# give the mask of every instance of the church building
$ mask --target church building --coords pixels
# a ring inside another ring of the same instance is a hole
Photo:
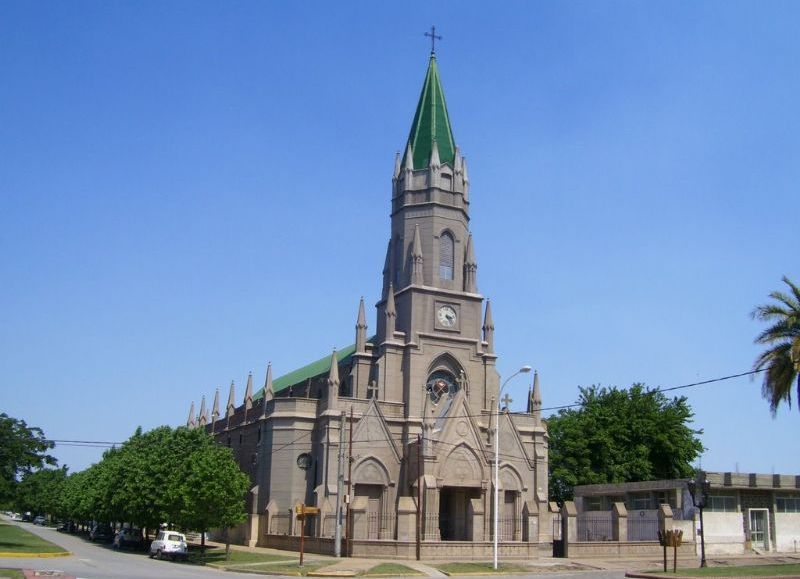
[[[248,378],[243,401],[238,404],[232,383],[226,407],[220,410],[219,391],[209,409],[203,399],[198,417],[192,403],[187,425],[207,429],[222,444],[230,447],[253,483],[248,501],[249,521],[237,530],[239,539],[246,544],[295,549],[302,531],[307,550],[333,553],[338,503],[343,510],[343,555],[413,558],[418,548],[424,557],[486,558],[491,555],[496,532],[503,557],[535,557],[551,549],[554,507],[548,504],[548,440],[546,424],[542,422],[538,376],[534,375],[526,413],[501,408],[491,305],[478,290],[476,243],[470,232],[470,192],[467,164],[454,139],[435,56],[432,51],[404,154],[397,156],[391,181],[390,229],[374,332],[368,331],[364,299],[357,306],[354,344],[273,380],[271,364],[267,369],[263,388],[254,391],[252,374]],[[497,530],[494,523],[495,436],[499,436]]]

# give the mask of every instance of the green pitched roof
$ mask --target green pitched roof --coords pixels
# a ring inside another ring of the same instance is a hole
[[[411,146],[413,153],[413,166],[416,171],[428,166],[432,150],[432,144],[435,139],[437,144],[441,163],[449,163],[452,167],[455,156],[455,145],[439,74],[435,54],[431,53],[428,68],[409,136],[408,142]]]
[[[324,357],[307,365],[290,372],[273,380],[273,391],[275,394],[286,389],[291,386],[302,383],[309,379],[328,373],[330,369],[331,353]],[[355,343],[349,346],[337,351],[337,358],[339,365],[347,364],[355,351]],[[263,396],[263,388],[261,388],[258,393],[253,396],[254,400],[259,399]],[[374,336],[367,340],[372,341]]]

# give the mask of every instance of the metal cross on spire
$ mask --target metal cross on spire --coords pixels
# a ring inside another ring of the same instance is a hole
[[[436,28],[432,24],[430,33],[425,31],[424,36],[431,38],[431,54],[435,54],[435,40],[442,40],[442,36],[436,34]]]

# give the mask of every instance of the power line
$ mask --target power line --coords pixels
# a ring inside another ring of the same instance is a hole
[[[712,379],[676,386],[665,388],[656,388],[648,391],[649,393],[666,392],[700,386],[723,381],[755,374],[766,371],[766,369],[759,369],[746,372],[730,375]],[[543,408],[540,410],[545,411],[551,411],[572,408],[582,406],[582,403],[573,403],[573,404]],[[517,414],[525,414],[523,413],[514,413]]]
[[[749,371],[691,383],[665,388],[657,388],[647,391],[650,393],[667,392],[701,386],[759,373],[766,371],[766,369],[758,369]],[[73,440],[48,439],[53,445],[70,446],[78,446],[102,448],[109,448],[121,446],[123,442],[99,441]],[[278,452],[286,448],[304,446],[313,447],[314,442],[304,443],[300,445],[296,444],[302,438],[310,435],[312,431],[306,431],[294,440],[284,444],[271,451],[273,453]],[[467,418],[488,418],[494,415],[494,410],[487,413],[440,416],[435,418],[437,420]],[[572,404],[542,408],[540,411],[555,411],[583,406],[579,401]],[[507,414],[528,416],[528,412],[509,412]],[[354,439],[354,443],[362,443]]]
[[[55,446],[91,447],[102,448],[110,448],[122,445],[123,443],[118,442],[102,441],[71,440],[47,439],[47,442],[51,443]]]

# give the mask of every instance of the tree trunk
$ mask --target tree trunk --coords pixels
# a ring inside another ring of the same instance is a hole
[[[226,561],[230,561],[230,543],[229,534],[229,530],[226,526],[225,531],[226,553]]]

